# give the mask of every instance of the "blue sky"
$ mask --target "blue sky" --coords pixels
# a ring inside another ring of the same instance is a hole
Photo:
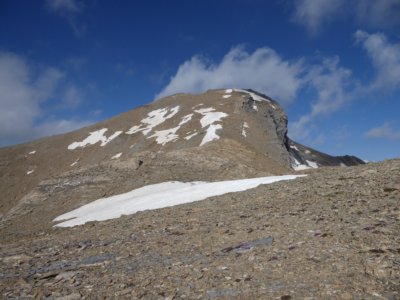
[[[71,130],[108,118],[152,101],[156,98],[178,92],[198,93],[211,88],[237,87],[258,90],[278,100],[289,114],[289,135],[297,141],[331,154],[353,154],[367,160],[379,160],[400,156],[400,0],[301,0],[297,1],[285,0],[267,1],[255,0],[151,1],[45,0],[41,1],[1,0],[0,5],[0,145],[5,146]]]

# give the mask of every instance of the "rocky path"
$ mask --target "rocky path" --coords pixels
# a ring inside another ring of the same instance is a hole
[[[1,229],[0,261],[0,294],[2,299],[99,299],[103,298],[136,299],[391,299],[400,299],[400,159],[348,168],[324,168],[307,171],[308,176],[291,181],[274,183],[243,192],[230,194],[176,207],[144,212],[104,222],[95,222],[72,228],[52,228],[43,223],[43,230],[23,235],[24,223]],[[41,224],[42,220],[38,218],[36,223]]]

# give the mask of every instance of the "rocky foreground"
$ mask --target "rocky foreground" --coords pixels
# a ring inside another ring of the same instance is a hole
[[[391,299],[400,299],[400,160],[390,160],[385,162],[349,167],[322,168],[304,171],[307,177],[262,186],[244,192],[229,194],[190,204],[153,211],[147,211],[109,221],[91,223],[71,228],[52,228],[46,218],[37,218],[35,226],[26,227],[33,222],[16,218],[0,228],[0,294],[2,299],[97,299],[101,298],[138,299]]]

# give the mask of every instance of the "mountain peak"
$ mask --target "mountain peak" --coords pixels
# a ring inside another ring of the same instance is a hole
[[[15,199],[19,199],[47,180],[69,176],[81,176],[96,169],[111,168],[116,170],[134,168],[129,181],[135,180],[134,187],[171,180],[187,181],[192,180],[205,180],[209,181],[286,174],[294,171],[323,166],[344,166],[364,163],[359,159],[351,156],[333,157],[297,143],[287,137],[287,117],[281,106],[271,98],[255,91],[232,88],[211,90],[198,95],[186,94],[176,94],[130,111],[100,123],[65,134],[46,138],[16,146],[0,149],[1,175],[4,179],[0,189],[4,197],[0,213],[7,213],[15,204]],[[24,189],[19,188],[22,183]]]

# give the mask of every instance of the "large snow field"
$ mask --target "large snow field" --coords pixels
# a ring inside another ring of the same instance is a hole
[[[279,181],[286,180],[290,180],[307,175],[285,175],[281,176],[275,176],[215,182],[201,182],[199,181],[186,183],[174,181],[150,185],[122,194],[96,200],[90,203],[72,211],[57,217],[53,221],[65,221],[54,226],[60,227],[71,227],[84,224],[90,221],[102,221],[121,217],[123,215],[129,215],[140,211],[157,209],[187,203],[203,200],[210,197],[221,195],[232,192],[238,192],[254,188],[262,184],[268,184]]]

